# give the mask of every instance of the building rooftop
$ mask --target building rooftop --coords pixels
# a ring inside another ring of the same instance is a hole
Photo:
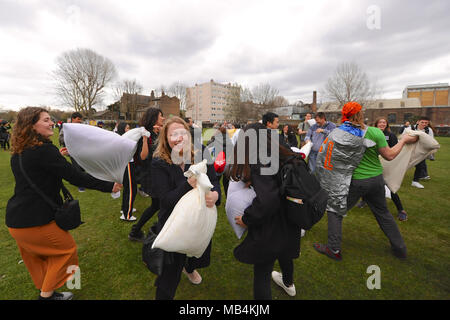
[[[410,85],[405,88],[407,89],[416,89],[433,88],[445,88],[449,87],[449,83],[436,83],[434,84],[428,84],[414,85]]]

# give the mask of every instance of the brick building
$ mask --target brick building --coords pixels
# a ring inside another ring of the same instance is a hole
[[[402,99],[379,99],[369,103],[364,108],[365,121],[371,125],[378,117],[383,116],[387,118],[391,126],[395,127],[401,125],[407,121],[413,120],[420,116],[426,116],[431,119],[431,122],[438,134],[443,134],[447,135],[450,127],[450,104],[449,95],[450,87],[448,84],[418,85],[405,87]],[[339,124],[341,117],[341,107],[338,103],[330,102],[320,104],[318,111],[323,112],[327,115],[327,119]]]
[[[134,94],[130,94],[124,93],[120,99],[119,108],[120,113],[119,118],[125,120],[138,121],[144,113],[147,108],[152,107],[160,108],[166,118],[174,115],[179,117],[180,113],[180,100],[176,97],[170,97],[163,92],[160,97],[155,97],[154,91],[152,89],[150,96]]]

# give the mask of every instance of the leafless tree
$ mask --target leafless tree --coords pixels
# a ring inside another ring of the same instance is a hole
[[[253,88],[252,91],[253,102],[260,105],[269,106],[273,105],[273,103],[275,99],[279,94],[279,93],[278,89],[274,88],[269,84],[267,84],[261,83]]]
[[[351,62],[353,63],[343,63],[338,66],[332,76],[328,80],[324,90],[324,94],[327,99],[338,102],[341,108],[346,103],[350,101],[355,101],[364,106],[374,99],[377,94],[377,90],[374,84],[370,82],[368,77],[364,71],[360,68],[358,64]]]
[[[68,106],[80,112],[89,117],[94,106],[101,103],[104,95],[104,89],[116,76],[116,70],[114,64],[108,59],[89,49],[76,49],[62,53],[57,59],[57,67],[53,72],[53,78],[55,82],[55,92],[58,98],[63,105]]]
[[[227,120],[234,122],[240,122],[250,120],[256,120],[259,116],[258,109],[252,100],[252,94],[251,90],[240,85],[235,84],[231,87],[236,88],[228,94],[226,99],[227,103],[226,111],[225,113]]]
[[[143,87],[140,83],[138,83],[136,79],[126,79],[119,82],[114,85],[113,93],[116,100],[120,102],[120,109],[126,116],[126,120],[136,120],[131,118],[135,114],[138,104],[138,94],[142,93]]]
[[[186,91],[187,87],[188,86],[183,83],[179,82],[174,82],[173,84],[169,86],[167,93],[170,95],[175,96],[180,100],[180,110],[186,110]]]

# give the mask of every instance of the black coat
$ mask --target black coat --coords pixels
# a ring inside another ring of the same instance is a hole
[[[22,161],[24,170],[32,182],[46,195],[57,204],[63,203],[60,193],[62,179],[66,180],[72,184],[79,187],[84,187],[105,192],[112,192],[114,182],[106,182],[95,178],[86,173],[79,171],[62,156],[57,148],[51,143],[45,143],[41,146],[38,146],[26,149],[22,152]],[[50,206],[29,184],[22,173],[19,163],[19,156],[15,153],[11,158],[11,166],[15,179],[16,183],[13,196],[8,202],[6,210],[6,225],[11,228],[25,228],[45,225],[54,220],[54,211]]]
[[[175,206],[178,202],[188,191],[192,190],[192,188],[187,181],[187,177],[184,177],[184,173],[189,169],[190,165],[186,164],[183,172],[180,166],[173,164],[169,164],[165,161],[157,157],[153,159],[151,166],[153,183],[152,184],[152,195],[160,199],[160,209],[158,215],[158,220],[155,232],[159,233],[172,212]],[[207,267],[210,263],[211,242],[203,254],[199,259],[192,257],[190,263],[195,269]],[[219,195],[216,206],[220,205],[221,197],[221,193],[220,184],[215,172],[213,165],[207,165],[207,174],[213,186],[212,191],[217,191]],[[172,258],[164,259],[169,261],[174,259]],[[208,158],[208,162],[212,161]]]
[[[383,131],[384,134],[389,147],[392,148],[394,146],[398,143],[398,139],[396,135],[390,131],[389,132],[385,130],[386,131]]]
[[[276,175],[269,176],[260,174],[261,165],[251,165],[251,175],[252,185],[255,190],[256,196],[251,205],[244,212],[242,219],[244,223],[248,226],[248,230],[245,240],[235,248],[234,253],[237,260],[244,263],[253,264],[267,263],[278,258],[286,258],[291,259],[298,258],[300,249],[300,228],[288,222],[279,191]]]
[[[152,195],[160,199],[160,210],[158,214],[158,225],[157,232],[159,233],[162,228],[169,217],[175,206],[182,196],[192,189],[183,173],[189,169],[190,165],[186,163],[184,172],[179,165],[174,164],[170,164],[159,158],[154,158],[151,165],[152,177],[153,181],[151,191],[152,189]],[[211,191],[217,191],[219,195],[216,205],[220,205],[221,197],[221,192],[219,180],[215,173],[214,166],[211,164],[207,166],[207,174],[213,186],[214,186]]]
[[[283,142],[284,146],[288,147],[290,150],[290,147],[298,147],[298,142],[295,134],[291,132],[288,133],[287,137],[285,136],[283,132],[280,135],[281,139]]]

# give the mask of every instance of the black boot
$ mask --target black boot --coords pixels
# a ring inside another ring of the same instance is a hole
[[[143,231],[137,228],[137,224],[133,225],[131,231],[128,236],[129,240],[134,241],[136,241],[143,242],[143,241],[145,237]]]

